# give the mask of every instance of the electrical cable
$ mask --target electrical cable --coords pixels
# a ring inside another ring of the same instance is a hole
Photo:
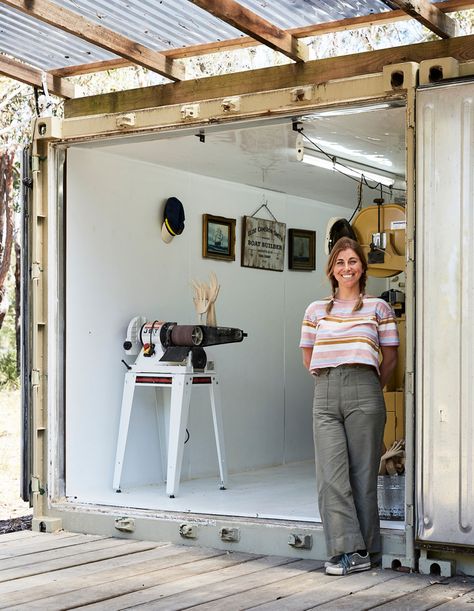
[[[337,168],[336,164],[341,167],[346,169],[348,171],[353,171],[353,169],[337,160],[337,156],[328,153],[308,136],[304,132],[303,128],[299,128],[295,130],[299,133],[314,146],[316,150],[330,160],[333,164],[335,171],[348,178],[357,182],[363,182],[364,185],[371,189],[376,189],[381,188],[383,193],[387,195],[392,196],[393,191],[399,191],[405,193],[406,189],[390,187],[387,191],[383,191],[384,184],[376,181],[370,181],[374,184],[369,184],[368,180],[364,175],[361,169],[361,177],[357,178],[346,173]]]
[[[362,208],[362,199],[363,185],[362,176],[358,184],[358,197],[357,204],[351,216],[347,222],[351,223],[353,218],[358,211]]]

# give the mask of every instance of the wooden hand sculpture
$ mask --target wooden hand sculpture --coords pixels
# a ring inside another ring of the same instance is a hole
[[[215,273],[211,271],[209,284],[199,282],[194,280],[192,284],[194,288],[194,293],[193,300],[198,317],[198,322],[202,325],[204,312],[206,315],[206,324],[209,326],[217,326],[215,310],[215,304],[220,288]]]

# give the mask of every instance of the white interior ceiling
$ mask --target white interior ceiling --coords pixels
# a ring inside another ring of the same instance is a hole
[[[108,152],[147,163],[170,167],[225,180],[353,208],[357,198],[358,182],[332,171],[308,165],[296,160],[296,137],[291,118],[274,123],[261,123],[239,128],[206,128],[204,142],[200,141],[198,128],[195,133],[184,135],[168,134],[90,144],[88,146],[106,146]],[[389,172],[399,179],[395,186],[399,186],[403,181],[405,173],[405,107],[380,104],[372,107],[362,107],[321,112],[299,118],[304,134],[329,154],[367,166],[375,171]],[[363,196],[365,203],[370,203],[380,193],[365,186]],[[403,192],[394,190],[392,200],[403,201]],[[304,138],[304,147],[315,148],[308,139]]]

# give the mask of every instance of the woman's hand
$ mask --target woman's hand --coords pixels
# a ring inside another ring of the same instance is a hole
[[[385,386],[389,379],[396,366],[397,361],[398,357],[398,346],[381,346],[382,360],[380,367],[380,383],[382,388]]]
[[[303,347],[302,350],[302,355],[304,367],[309,371],[311,362],[312,353],[313,349],[309,347]]]

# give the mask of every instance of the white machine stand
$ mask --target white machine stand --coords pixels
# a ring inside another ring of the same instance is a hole
[[[166,419],[158,417],[163,462],[166,466],[166,494],[173,498],[178,494],[191,395],[194,386],[206,385],[209,390],[220,477],[220,488],[225,490],[227,479],[227,468],[225,455],[219,381],[212,362],[208,363],[204,371],[194,371],[190,354],[184,364],[166,363],[159,360],[163,354],[159,340],[156,341],[156,353],[150,356],[145,356],[147,344],[139,335],[151,341],[159,337],[160,326],[150,323],[145,323],[145,318],[137,317],[130,322],[125,350],[127,354],[136,354],[139,349],[138,358],[125,375],[113,483],[113,487],[117,492],[121,492],[121,478],[134,395],[137,386],[150,386],[156,389],[171,388],[171,398],[169,404],[169,426],[166,427]],[[162,410],[167,408],[164,393],[161,393],[163,400]],[[168,448],[164,451],[163,442]],[[168,429],[165,434],[164,428]]]

